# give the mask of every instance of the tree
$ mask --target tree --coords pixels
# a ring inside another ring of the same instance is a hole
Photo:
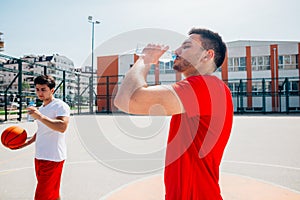
[[[25,91],[29,91],[30,87],[30,84],[26,82],[22,82],[22,90]]]

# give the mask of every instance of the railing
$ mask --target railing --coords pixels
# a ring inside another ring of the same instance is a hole
[[[229,87],[231,88],[234,105],[234,110],[236,114],[259,113],[267,114],[282,113],[300,113],[300,100],[299,81],[299,77],[282,77],[277,79],[266,78],[256,79],[243,79],[227,80]],[[253,88],[250,92],[247,88]],[[278,83],[277,87],[275,83]]]
[[[284,77],[276,79],[267,78],[245,79],[235,79],[225,80],[228,84],[229,88],[231,89],[235,114],[246,114],[255,113],[266,114],[283,113],[287,114],[294,113],[300,113],[300,104],[299,77]],[[99,83],[98,81],[98,91],[101,91],[97,96],[98,105],[103,105],[97,110],[100,112],[109,113],[118,111],[113,104],[114,95],[123,76],[119,76],[117,81],[115,77],[100,77],[104,80]],[[174,81],[162,81],[158,83],[169,85],[174,83]],[[148,85],[154,85],[154,82],[148,82]],[[276,87],[275,83],[279,83]]]

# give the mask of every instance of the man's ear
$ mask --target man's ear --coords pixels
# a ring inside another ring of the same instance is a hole
[[[208,52],[207,53],[205,57],[203,57],[207,60],[208,59],[213,59],[215,55],[215,54],[214,50],[210,49],[206,51]]]
[[[205,53],[205,55],[200,59],[206,61],[213,59],[214,59],[215,54],[213,50],[211,49],[207,50]]]

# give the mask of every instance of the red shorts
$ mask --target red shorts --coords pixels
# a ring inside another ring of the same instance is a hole
[[[61,177],[64,161],[56,162],[52,161],[42,160],[35,159],[35,168],[37,180],[37,185],[35,193],[35,200],[55,200],[59,198],[60,184]]]

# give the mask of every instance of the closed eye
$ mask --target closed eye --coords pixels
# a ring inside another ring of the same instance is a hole
[[[188,45],[184,45],[183,48],[184,49],[190,48],[192,46]]]

